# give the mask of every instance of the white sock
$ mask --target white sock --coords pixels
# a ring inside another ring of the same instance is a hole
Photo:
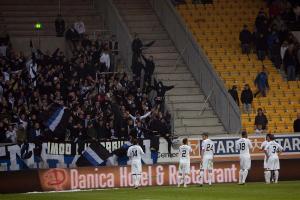
[[[239,173],[239,183],[242,183],[243,177],[243,170],[240,170]]]
[[[275,178],[273,179],[275,179],[275,183],[278,183],[279,173],[279,171],[277,170],[274,171]]]
[[[202,169],[200,172],[200,182],[201,186],[203,183],[204,175],[204,171]]]
[[[208,173],[208,184],[211,185],[212,183],[212,172],[210,170]]]
[[[267,183],[267,171],[265,169],[264,173],[265,183]]]
[[[245,183],[248,173],[248,170],[247,169],[243,170],[242,184],[243,183]]]
[[[135,175],[137,176],[136,181],[136,187],[139,187],[140,183],[140,181],[141,175],[137,174],[139,175]]]
[[[183,174],[183,181],[185,187],[187,184],[187,178],[186,174]]]
[[[178,174],[177,181],[178,186],[180,186],[182,177],[183,176],[179,175]]]
[[[134,187],[137,187],[136,182],[137,184],[137,175],[133,174],[135,175],[132,175],[133,183],[134,183]]]
[[[271,171],[267,170],[265,173],[265,175],[266,183],[269,184],[270,183],[271,175]]]

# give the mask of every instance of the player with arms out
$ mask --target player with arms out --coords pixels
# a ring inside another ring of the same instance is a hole
[[[140,182],[142,170],[142,167],[141,156],[145,154],[144,153],[143,149],[138,145],[138,141],[135,137],[132,142],[134,144],[128,148],[127,155],[130,158],[131,162],[131,170],[132,176],[134,183],[134,188],[137,189],[138,189]]]
[[[275,139],[274,135],[270,135],[270,141],[265,148],[265,154],[267,158],[267,166],[266,179],[267,177],[266,183],[269,184],[270,182],[271,177],[271,173],[275,174],[274,175],[274,183],[278,183],[279,173],[280,165],[279,160],[279,156],[283,150],[283,147],[275,141]]]
[[[251,151],[253,147],[251,141],[247,138],[247,134],[246,131],[243,131],[242,134],[242,138],[236,141],[236,149],[239,151],[240,155],[240,166],[239,179],[239,183],[240,185],[244,185],[248,174],[248,170],[251,168],[251,164],[250,149]]]
[[[263,151],[264,151],[267,145],[270,141],[270,135],[272,134],[267,134],[266,137],[265,141],[261,144],[260,150]],[[263,165],[264,169],[264,174],[266,184],[267,182],[267,157],[265,154],[264,161],[264,167]]]
[[[188,139],[186,138],[184,138],[182,142],[184,144],[179,147],[179,174],[177,179],[178,185],[179,188],[182,181],[183,179],[184,187],[187,187],[187,182],[186,177],[189,173],[190,175],[190,152],[192,152],[192,150],[190,146],[188,146]]]
[[[208,138],[208,134],[207,133],[203,133],[202,135],[202,139],[201,152],[201,157],[202,159],[200,165],[200,185],[201,187],[203,185],[204,173],[206,169],[208,172],[208,184],[211,185],[212,183],[213,162],[214,152],[214,142]]]

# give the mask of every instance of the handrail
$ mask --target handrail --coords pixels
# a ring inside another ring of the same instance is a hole
[[[227,132],[236,133],[241,129],[241,125],[240,112],[239,108],[234,101],[230,96],[227,91],[226,87],[212,67],[212,65],[207,58],[200,47],[192,34],[188,29],[183,21],[169,0],[149,0],[152,6],[160,20],[169,34],[170,38],[172,39],[177,49],[182,49],[186,46],[188,46],[185,52],[180,52],[183,59],[189,68],[198,84],[201,86],[204,93],[207,97],[210,93],[212,87],[214,91],[212,95],[209,99],[210,104],[213,108],[220,119],[225,128]]]

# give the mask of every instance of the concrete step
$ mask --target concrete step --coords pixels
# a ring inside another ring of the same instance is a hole
[[[169,74],[170,72],[178,74],[185,73],[189,73],[188,69],[181,67],[156,67],[155,72],[161,74]]]
[[[183,126],[181,127],[175,127],[175,135],[186,136],[194,136],[192,135],[198,136],[205,132],[208,133],[210,134],[208,135],[217,135],[226,133],[226,132],[223,128],[223,126],[197,126],[193,127],[187,126]]]
[[[164,66],[173,67],[178,66],[176,67],[183,65],[184,63],[182,59],[177,59],[179,60],[175,59],[169,60],[163,59],[165,60],[156,60],[155,63],[159,66]]]
[[[178,53],[176,52],[172,53],[153,53],[148,55],[152,55],[155,61],[162,60],[175,60],[179,58],[180,57]]]
[[[122,10],[124,9],[119,9],[119,10],[122,15],[125,14],[126,16],[131,15],[139,15],[137,16],[142,15],[154,14],[152,13],[154,12],[150,9],[145,9],[141,10],[137,9],[126,9]]]
[[[49,5],[38,5],[40,4],[34,5],[21,5],[15,4],[17,5],[1,5],[0,10],[5,11],[21,11],[25,12],[36,11],[56,11],[58,14],[58,5],[53,5],[55,4]],[[61,11],[66,11],[79,10],[83,9],[81,10],[87,9],[85,10],[91,9],[91,5],[86,4],[78,5],[74,5],[70,4],[70,5],[61,7]]]
[[[148,15],[144,14],[146,15],[140,15],[137,17],[133,15],[124,15],[124,20],[127,21],[143,21],[147,20],[151,21],[153,20],[157,20],[157,16],[153,14],[146,14]]]
[[[211,109],[205,109],[203,112],[199,111],[180,110],[178,110],[174,111],[174,117],[177,118],[183,118],[188,119],[197,118],[195,119],[204,118],[212,118],[216,117]]]
[[[217,118],[202,118],[186,119],[182,118],[184,119],[175,119],[174,123],[175,127],[190,126],[194,127],[197,126],[209,126],[220,125],[221,127],[221,124]]]
[[[189,95],[197,95],[201,94],[201,92],[199,88],[200,87],[195,87],[177,88],[176,85],[174,89],[173,87],[173,89],[168,91],[168,95],[172,95],[185,96],[187,97]]]
[[[160,53],[166,53],[164,52],[172,53],[177,52],[176,48],[171,46],[159,47],[152,46],[152,47],[147,49],[143,51],[145,54]]]
[[[193,78],[191,74],[189,73],[185,73],[181,74],[157,74],[157,78],[160,80],[193,80]]]
[[[162,28],[164,27],[130,27],[132,28],[128,27],[131,34],[133,35],[134,33],[143,34],[143,33],[147,34],[152,32],[153,33],[157,34],[162,33],[166,33],[164,29]]]
[[[176,110],[186,110],[190,109],[197,110],[201,110],[199,111],[203,110],[204,107],[209,108],[209,103],[203,103],[205,102],[199,103],[195,103],[183,102],[185,103],[180,102],[176,103],[177,102],[173,102],[173,108]]]
[[[176,87],[184,87],[184,88],[188,86],[195,87],[197,87],[198,86],[194,80],[165,80],[164,83],[164,85],[174,85]]]
[[[29,17],[51,16],[57,16],[57,11],[14,11],[6,12],[8,11],[3,11],[2,14],[5,17],[26,17],[31,16]],[[71,10],[69,11],[62,11],[61,13],[63,17],[72,16],[72,17],[77,16],[95,16],[99,15],[99,13],[93,10]]]
[[[143,40],[157,40],[162,39],[166,40],[164,39],[169,39],[169,36],[165,33],[159,33],[155,34],[149,33],[148,34],[144,33],[143,34],[139,34],[139,38]]]
[[[37,36],[37,32],[33,30],[10,30],[8,31],[11,36]],[[53,30],[40,30],[39,33],[40,36],[55,36],[56,34],[55,29],[54,31],[54,27]],[[92,36],[94,32],[95,31],[99,29],[93,29],[95,30],[90,30],[86,31],[86,34],[90,36]]]
[[[163,28],[158,21],[127,21],[127,26],[130,28],[145,28],[150,27],[151,29],[154,28],[154,29],[157,28]]]
[[[33,30],[34,28],[34,23],[27,23],[25,24],[7,24],[6,26],[7,30]],[[86,31],[87,30],[96,29],[100,29],[102,27],[101,24],[88,23],[90,24],[85,24]],[[42,25],[42,30],[50,30],[55,29],[55,24],[53,23],[42,23],[41,21]]]
[[[168,101],[177,102],[204,102],[205,98],[205,96],[201,93],[202,94],[192,95],[185,96],[177,95],[168,95],[167,98]],[[173,89],[175,89],[174,87]]]
[[[54,23],[56,19],[56,16],[44,16],[40,17],[32,16],[24,17],[26,16],[21,17],[17,17],[11,16],[13,17],[6,17],[4,18],[4,22],[9,23],[19,24],[26,23],[34,23],[38,21],[42,23]],[[83,15],[82,20],[85,24],[94,23],[96,19],[98,21],[103,19],[102,18],[101,16],[84,16]],[[77,22],[77,17],[73,16],[66,16],[68,17],[64,17],[65,24],[66,23],[74,23],[76,20]]]
[[[52,5],[58,3],[58,1],[48,0],[42,0],[44,1],[38,0],[29,0],[31,1],[25,0],[1,0],[0,3],[1,6],[6,5],[12,5],[10,6],[17,5]],[[63,0],[62,2],[61,0],[61,5],[81,5],[85,5],[90,4],[93,2],[90,0]]]

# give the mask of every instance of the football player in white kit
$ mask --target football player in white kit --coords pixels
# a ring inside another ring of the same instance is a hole
[[[239,180],[239,184],[243,185],[244,184],[248,174],[248,170],[251,168],[251,164],[250,149],[251,151],[253,147],[251,141],[247,138],[247,134],[244,130],[242,133],[242,138],[236,141],[236,149],[239,151],[240,155],[240,165]]]
[[[202,136],[203,141],[202,139],[201,151],[201,155],[200,172],[200,186],[204,185],[203,184],[204,174],[205,171],[208,171],[208,184],[211,185],[212,183],[213,162],[214,152],[214,142],[208,138],[208,134],[207,133],[203,133]]]
[[[272,134],[267,134],[266,136],[266,140],[262,143],[260,148],[263,152],[265,149],[265,148],[270,141],[270,135]],[[264,169],[264,174],[266,184],[267,182],[267,157],[265,154],[264,161],[264,167],[263,165]]]
[[[179,172],[177,180],[178,184],[178,186],[179,188],[182,181],[183,180],[184,187],[187,187],[186,178],[187,175],[190,174],[190,152],[192,152],[192,150],[190,146],[188,146],[188,139],[186,138],[184,138],[182,142],[184,144],[179,147]]]
[[[145,154],[144,153],[143,149],[138,145],[138,143],[137,139],[134,138],[132,143],[134,144],[128,148],[127,155],[130,158],[131,162],[131,170],[132,176],[134,183],[134,188],[137,189],[138,189],[140,182],[142,170],[142,167],[141,156]]]
[[[278,183],[279,172],[280,166],[278,154],[279,156],[283,150],[283,147],[275,141],[275,139],[274,135],[270,135],[270,141],[265,148],[265,154],[267,158],[267,171],[266,175],[267,179],[266,183],[269,184],[270,182],[271,176],[271,172],[273,172],[274,176],[274,183]]]

